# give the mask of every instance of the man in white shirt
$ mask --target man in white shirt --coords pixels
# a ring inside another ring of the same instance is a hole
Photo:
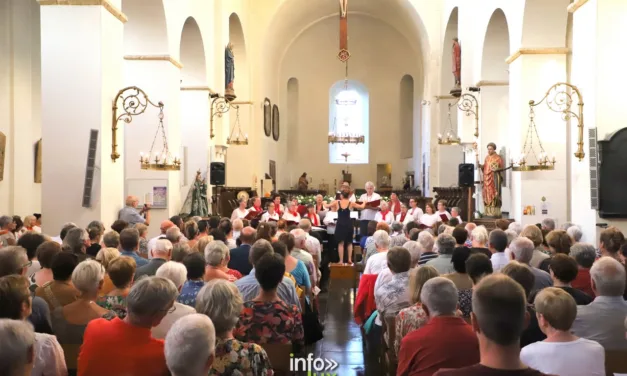
[[[411,198],[409,201],[410,209],[408,210],[409,216],[410,214],[415,221],[416,221],[420,219],[424,213],[422,209],[417,206],[417,202],[415,198]]]
[[[373,209],[371,208],[366,208],[361,211],[360,222],[360,233],[363,237],[367,235],[368,226],[368,222],[375,219],[375,217],[378,211],[378,208]],[[359,199],[360,202],[369,202],[376,201],[381,199],[380,195],[374,192],[375,187],[373,183],[369,181],[365,185],[366,193],[361,195]]]
[[[391,225],[394,220],[394,213],[389,210],[389,207],[387,202],[383,201],[381,201],[380,208],[381,210],[375,214],[374,221],[379,222],[385,222],[389,225]]]
[[[373,235],[375,245],[377,252],[368,258],[363,274],[378,274],[383,270],[388,268],[387,261],[387,253],[389,249],[390,239],[389,235],[386,231],[382,230],[377,230]]]
[[[166,233],[168,229],[175,226],[173,222],[169,220],[165,220],[161,222],[160,229],[161,233],[160,235],[149,240],[147,246],[148,255],[151,257],[151,250],[153,250],[156,246],[157,241],[160,239],[166,239]]]
[[[501,270],[510,260],[508,256],[505,252],[508,244],[507,234],[503,231],[499,229],[495,229],[490,232],[489,236],[488,247],[491,253],[492,253],[491,258],[492,266],[495,273]]]
[[[349,201],[351,202],[355,202],[357,201],[355,196],[354,193],[349,193],[351,192],[351,188],[349,183],[345,181],[345,182],[342,183],[340,190],[340,192],[347,192],[350,194],[349,197]]]

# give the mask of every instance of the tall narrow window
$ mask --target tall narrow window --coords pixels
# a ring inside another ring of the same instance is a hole
[[[400,136],[401,134],[400,143],[400,155],[401,159],[413,158],[413,148],[414,108],[414,81],[412,75],[405,75],[402,79],[400,85]]]
[[[339,143],[329,144],[329,162],[341,164],[366,164],[369,160],[369,96],[367,88],[358,81],[350,80],[342,80],[335,83],[330,89],[329,102],[329,134],[352,136],[356,137],[363,136],[363,142],[357,143]]]

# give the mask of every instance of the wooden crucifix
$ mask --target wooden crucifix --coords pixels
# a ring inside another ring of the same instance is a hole
[[[347,62],[350,57],[350,54],[348,50],[348,25],[347,21],[348,9],[348,0],[339,0],[340,4],[340,50],[338,54],[339,60],[343,62]]]

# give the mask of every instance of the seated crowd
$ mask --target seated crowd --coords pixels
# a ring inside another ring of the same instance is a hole
[[[37,217],[24,219],[30,226],[25,230],[19,217],[0,217],[0,375],[26,375],[273,375],[269,346],[288,346],[289,352],[298,353],[317,340],[310,325],[317,318],[316,304],[326,266],[322,266],[322,242],[313,229],[326,223],[315,211],[326,206],[321,201],[301,219],[292,202],[273,201],[268,216],[299,219],[290,225],[283,219],[249,224],[248,213],[262,210],[258,199],[249,210],[242,203],[229,218],[192,218],[186,221],[177,216],[161,223],[158,236],[148,240],[146,219],[134,210],[137,200],[131,196],[109,231],[97,220],[83,228],[68,222],[54,238],[41,233]],[[530,376],[551,375],[605,376],[606,354],[627,349],[625,239],[618,228],[603,229],[597,249],[591,244],[581,242],[581,229],[571,223],[558,230],[553,219],[524,227],[498,219],[492,232],[471,222],[462,224],[458,207],[449,215],[444,201],[420,211],[413,199],[407,207],[395,198],[390,205],[400,211],[395,220],[370,221],[361,240],[363,270],[354,307],[355,321],[364,326],[369,351],[386,353],[399,376],[508,375]],[[420,218],[434,222],[426,227]]]

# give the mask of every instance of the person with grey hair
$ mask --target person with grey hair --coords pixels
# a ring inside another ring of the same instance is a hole
[[[127,317],[123,320],[116,318],[110,321],[103,319],[97,319],[90,322],[85,331],[83,342],[78,359],[78,367],[83,375],[162,375],[168,373],[164,353],[164,342],[152,337],[150,329],[159,324],[169,311],[173,311],[174,303],[179,291],[171,280],[158,277],[145,277],[133,285],[126,300],[128,313]]]
[[[242,277],[242,276],[237,270],[229,269],[228,264],[230,260],[230,251],[227,245],[220,241],[211,241],[205,248],[204,252],[206,267],[204,278],[205,281],[209,281],[217,278],[228,280],[232,282]]]
[[[102,240],[102,242],[104,246],[103,248],[118,248],[120,245],[120,234],[115,231],[111,231],[109,232],[104,234]]]
[[[522,231],[522,224],[519,222],[514,222],[516,221],[512,222],[508,225],[508,230],[512,230],[516,232],[517,236],[518,234],[519,236]]]
[[[374,242],[377,252],[377,253],[371,256],[367,259],[363,274],[379,274],[383,270],[387,268],[387,253],[389,249],[390,245],[390,236],[386,231],[382,230],[377,230],[373,235]]]
[[[126,222],[132,225],[139,223],[150,225],[150,206],[146,204],[138,211],[137,207],[139,203],[138,197],[132,195],[128,195],[125,201],[125,207],[120,210],[118,214],[118,219]]]
[[[62,227],[60,231],[59,235],[52,237],[52,241],[54,241],[61,245],[62,245],[64,237],[71,228],[78,227],[75,223],[71,222],[66,222]]]
[[[6,319],[0,319],[0,348],[2,351],[0,354],[0,374],[8,376],[19,376],[30,375],[34,367],[35,359],[35,333],[32,327],[27,323],[22,321]]]
[[[243,225],[243,221],[239,218],[232,221],[233,235],[233,239],[237,241],[239,238],[242,230],[244,226]]]
[[[164,351],[166,363],[172,376],[197,376],[209,374],[215,357],[215,343],[216,335],[213,323],[207,316],[200,314],[192,314],[180,319],[172,326],[170,331],[165,339],[165,347]]]
[[[626,274],[625,267],[615,259],[607,257],[602,257],[593,264],[590,271],[592,282],[592,289],[596,296],[593,302],[586,306],[577,306],[577,316],[572,326],[572,332],[577,336],[596,341],[602,345],[606,350],[627,350],[627,340],[624,334],[623,325],[627,312],[627,303],[623,298],[626,280]]]
[[[230,254],[231,258],[228,267],[237,271],[244,275],[248,275],[252,269],[252,265],[249,260],[250,253],[252,244],[255,242],[256,234],[256,230],[249,225],[241,230],[239,238],[241,245],[238,247],[230,250]]]
[[[541,230],[546,231],[550,231],[548,232],[555,230],[556,226],[555,220],[551,218],[544,218],[541,222]]]
[[[377,201],[381,201],[381,196],[375,192],[375,186],[372,181],[365,182],[365,187],[366,193],[362,194],[357,201],[355,195],[350,193],[350,186],[345,182],[346,186],[342,185],[342,190],[346,190],[350,196],[348,201],[353,202],[359,201],[365,203]],[[375,219],[375,217],[378,212],[377,208],[366,208],[361,211],[360,218],[360,230],[359,232],[361,236],[366,236],[368,232],[368,222]]]
[[[455,272],[452,261],[452,255],[454,250],[456,246],[456,240],[450,235],[446,234],[442,234],[437,238],[436,242],[439,254],[439,256],[433,259],[429,260],[426,264],[435,268],[441,275]]]
[[[573,226],[575,226],[575,224],[571,222],[566,222],[562,224],[559,227],[560,230],[564,230],[565,231],[569,228]]]
[[[398,221],[394,221],[393,223],[392,221],[391,229],[392,233],[390,236],[390,248],[396,246],[403,246],[403,244],[408,240],[403,232],[403,223],[402,223]]]
[[[505,232],[505,233],[507,237],[507,247],[509,247],[509,246],[513,240],[517,238],[519,235],[516,231],[508,228]],[[507,249],[506,250],[506,254],[509,256]]]
[[[458,292],[453,282],[443,277],[435,277],[426,281],[422,287],[420,298],[424,310],[430,318],[428,324],[420,329],[407,334],[401,341],[398,359],[397,375],[417,374],[432,375],[440,369],[465,367],[476,364],[480,359],[478,340],[470,325],[456,315],[458,298]]]
[[[177,226],[173,226],[166,230],[166,239],[170,241],[172,244],[176,244],[180,242],[181,240],[182,234],[179,227]]]
[[[476,227],[470,232],[469,231],[471,243],[471,250],[475,253],[479,252],[484,254],[490,258],[492,254],[488,248],[489,236],[488,232],[485,226],[481,225]]]
[[[151,258],[147,264],[137,268],[135,275],[135,279],[136,281],[145,276],[154,276],[159,268],[171,259],[173,246],[169,240],[165,239],[159,239],[156,243],[155,247],[150,250]]]
[[[145,266],[149,261],[141,257],[137,253],[139,249],[140,239],[138,230],[135,228],[126,228],[120,232],[120,250],[121,256],[126,256],[130,257],[134,259],[137,267]],[[149,250],[153,248],[149,246]]]
[[[568,227],[566,230],[567,233],[574,241],[576,243],[580,242],[583,236],[583,235],[582,231],[580,227],[576,225],[575,225]],[[571,253],[572,251],[572,245],[571,247]]]
[[[380,315],[384,317],[391,316],[396,316],[400,310],[409,306],[409,297],[407,292],[409,279],[409,271],[411,263],[411,256],[408,250],[402,247],[397,246],[390,249],[387,253],[387,263],[388,267],[387,271],[391,274],[389,280],[383,283],[379,283],[384,271],[380,273],[376,283],[374,291],[376,307]]]
[[[194,308],[176,301],[174,303],[172,312],[168,312],[159,324],[151,329],[153,338],[164,339],[171,328],[180,318],[192,314],[196,312]],[[186,267],[180,263],[172,261],[168,261],[159,267],[155,275],[158,277],[167,279],[173,282],[179,292],[179,294],[186,280],[187,272]]]
[[[222,365],[220,371],[212,370],[208,374],[230,374],[253,375],[264,375],[272,368],[266,353],[259,344],[240,341],[234,337],[233,332],[239,320],[243,305],[243,300],[237,288],[233,284],[223,280],[212,280],[199,292],[196,305],[197,311],[201,314],[205,315],[214,323],[216,338],[215,344],[216,348],[216,356],[215,363]]]
[[[86,230],[81,228],[73,228],[68,232],[63,241],[62,250],[73,253],[78,257],[79,263],[87,259],[86,249],[90,246],[89,236]]]
[[[181,263],[185,257],[193,252],[191,248],[188,243],[179,243],[175,245],[173,245],[172,251],[172,255],[171,260],[177,262]]]
[[[594,298],[595,296],[594,291],[592,290],[590,270],[596,258],[596,252],[595,248],[592,244],[579,242],[572,245],[570,251],[569,256],[576,260],[578,267],[578,272],[576,278],[571,283],[573,288],[580,290]]]
[[[510,254],[510,258],[530,267],[535,278],[533,291],[539,291],[546,287],[551,287],[553,283],[551,276],[546,272],[530,265],[530,262],[533,256],[535,247],[533,242],[529,239],[521,236],[512,241],[509,247]]]
[[[271,243],[263,239],[260,239],[255,242],[250,249],[250,253],[249,260],[253,267],[249,274],[236,281],[235,284],[239,290],[244,301],[252,300],[258,295],[261,288],[255,276],[255,266],[264,255],[270,253],[270,254],[274,253]],[[293,304],[300,308],[300,302],[297,295],[294,282],[289,277],[284,277],[277,287],[277,294],[280,299],[287,304]]]
[[[5,231],[5,233],[0,236],[0,246],[5,246],[3,247],[9,246],[16,245],[16,238],[13,232],[15,228],[15,224],[12,217],[4,215],[6,216],[0,216],[0,231]]]
[[[424,230],[419,233],[417,241],[422,248],[422,253],[419,261],[419,265],[425,265],[429,261],[438,257],[438,254],[434,251],[435,239],[433,235],[427,231]]]
[[[318,268],[319,262],[315,262],[318,258],[314,258],[314,255],[309,252],[307,245],[308,238],[314,238],[310,236],[309,237],[308,233],[301,228],[298,228],[291,231],[290,230],[290,234],[294,236],[294,247],[290,254],[295,258],[303,262],[312,276],[314,281],[318,281]]]
[[[408,250],[411,256],[411,261],[410,268],[413,268],[417,266],[421,256],[423,249],[421,245],[418,242],[409,240],[411,241],[406,241],[404,245],[402,247]]]

